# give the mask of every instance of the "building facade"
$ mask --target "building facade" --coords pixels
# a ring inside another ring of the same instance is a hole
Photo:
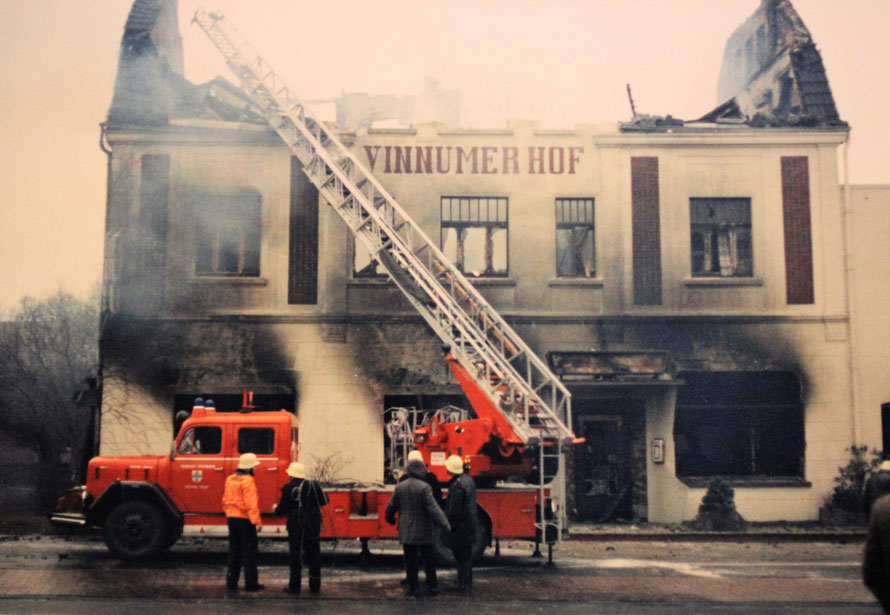
[[[580,520],[644,519],[672,523],[693,518],[710,479],[720,476],[733,483],[738,511],[748,520],[813,520],[850,445],[861,436],[853,401],[856,391],[846,269],[845,200],[841,195],[836,152],[848,137],[846,124],[760,125],[737,121],[725,110],[696,122],[662,122],[641,116],[630,123],[542,131],[532,122],[511,122],[502,130],[470,130],[428,123],[401,129],[340,131],[344,143],[541,357],[545,357],[573,394],[573,430],[586,441],[569,454],[568,490],[571,516]],[[189,409],[195,396],[212,397],[221,410],[238,410],[243,389],[253,390],[259,406],[292,410],[299,418],[302,459],[335,468],[339,477],[371,483],[385,479],[386,410],[466,405],[440,354],[440,343],[305,177],[298,161],[233,88],[220,83],[191,87],[165,58],[159,35],[134,64],[122,65],[104,138],[109,157],[105,300],[102,336],[102,454],[167,452],[178,412]],[[138,0],[133,7],[159,9],[127,30],[134,41],[161,22],[163,3]],[[162,85],[122,78],[146,61]],[[168,101],[162,119],[137,110],[146,101]]]

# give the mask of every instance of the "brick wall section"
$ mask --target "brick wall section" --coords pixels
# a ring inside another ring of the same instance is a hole
[[[811,227],[808,158],[805,156],[781,157],[782,192],[785,248],[786,290],[788,304],[814,304],[812,238]]]
[[[639,305],[662,305],[661,272],[660,222],[659,213],[659,170],[657,157],[631,157],[632,208],[633,278],[634,304]]]

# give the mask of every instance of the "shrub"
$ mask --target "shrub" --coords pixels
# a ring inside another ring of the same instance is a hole
[[[699,512],[712,511],[735,511],[734,494],[734,490],[730,485],[720,478],[716,478],[711,481],[699,507]]]
[[[882,460],[882,452],[875,449],[869,450],[867,446],[859,446],[853,445],[848,449],[851,453],[851,457],[845,466],[838,468],[838,475],[834,480],[835,485],[832,492],[826,497],[825,507],[857,512],[862,510],[865,484],[871,475],[876,471]]]

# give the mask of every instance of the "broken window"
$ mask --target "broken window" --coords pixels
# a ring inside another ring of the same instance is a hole
[[[239,195],[203,195],[195,204],[195,216],[197,221],[196,240],[196,260],[195,273],[199,276],[259,276],[259,268],[261,212],[260,195],[251,192]]]
[[[441,237],[442,249],[446,256],[465,274],[472,277],[491,276],[506,276],[508,271],[508,199],[504,197],[441,197]]]
[[[556,198],[556,238],[557,260],[557,277],[592,277],[596,276],[595,254],[594,198]]]
[[[750,198],[690,198],[692,276],[700,277],[726,277],[753,276],[753,270],[750,203]]]
[[[757,372],[681,372],[677,378],[686,384],[678,391],[674,432],[677,477],[725,476],[730,477],[803,477],[804,459],[804,422],[800,382],[794,373],[781,371]]]
[[[383,278],[387,275],[385,270],[375,258],[372,258],[369,251],[361,241],[353,239],[353,244],[354,248],[353,255],[353,277],[375,278],[376,277]]]

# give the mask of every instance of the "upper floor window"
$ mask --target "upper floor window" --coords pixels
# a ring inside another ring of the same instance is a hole
[[[196,259],[195,274],[201,276],[259,276],[259,266],[261,218],[261,200],[258,194],[251,192],[237,195],[202,195],[196,202]]]
[[[465,274],[472,277],[491,276],[506,276],[508,272],[508,199],[504,197],[441,197],[441,239],[442,249],[446,256]]]
[[[556,198],[556,247],[557,277],[592,277],[596,276],[595,252],[594,198]]]
[[[750,198],[690,198],[692,276],[701,277],[722,277],[753,276],[753,268]]]

